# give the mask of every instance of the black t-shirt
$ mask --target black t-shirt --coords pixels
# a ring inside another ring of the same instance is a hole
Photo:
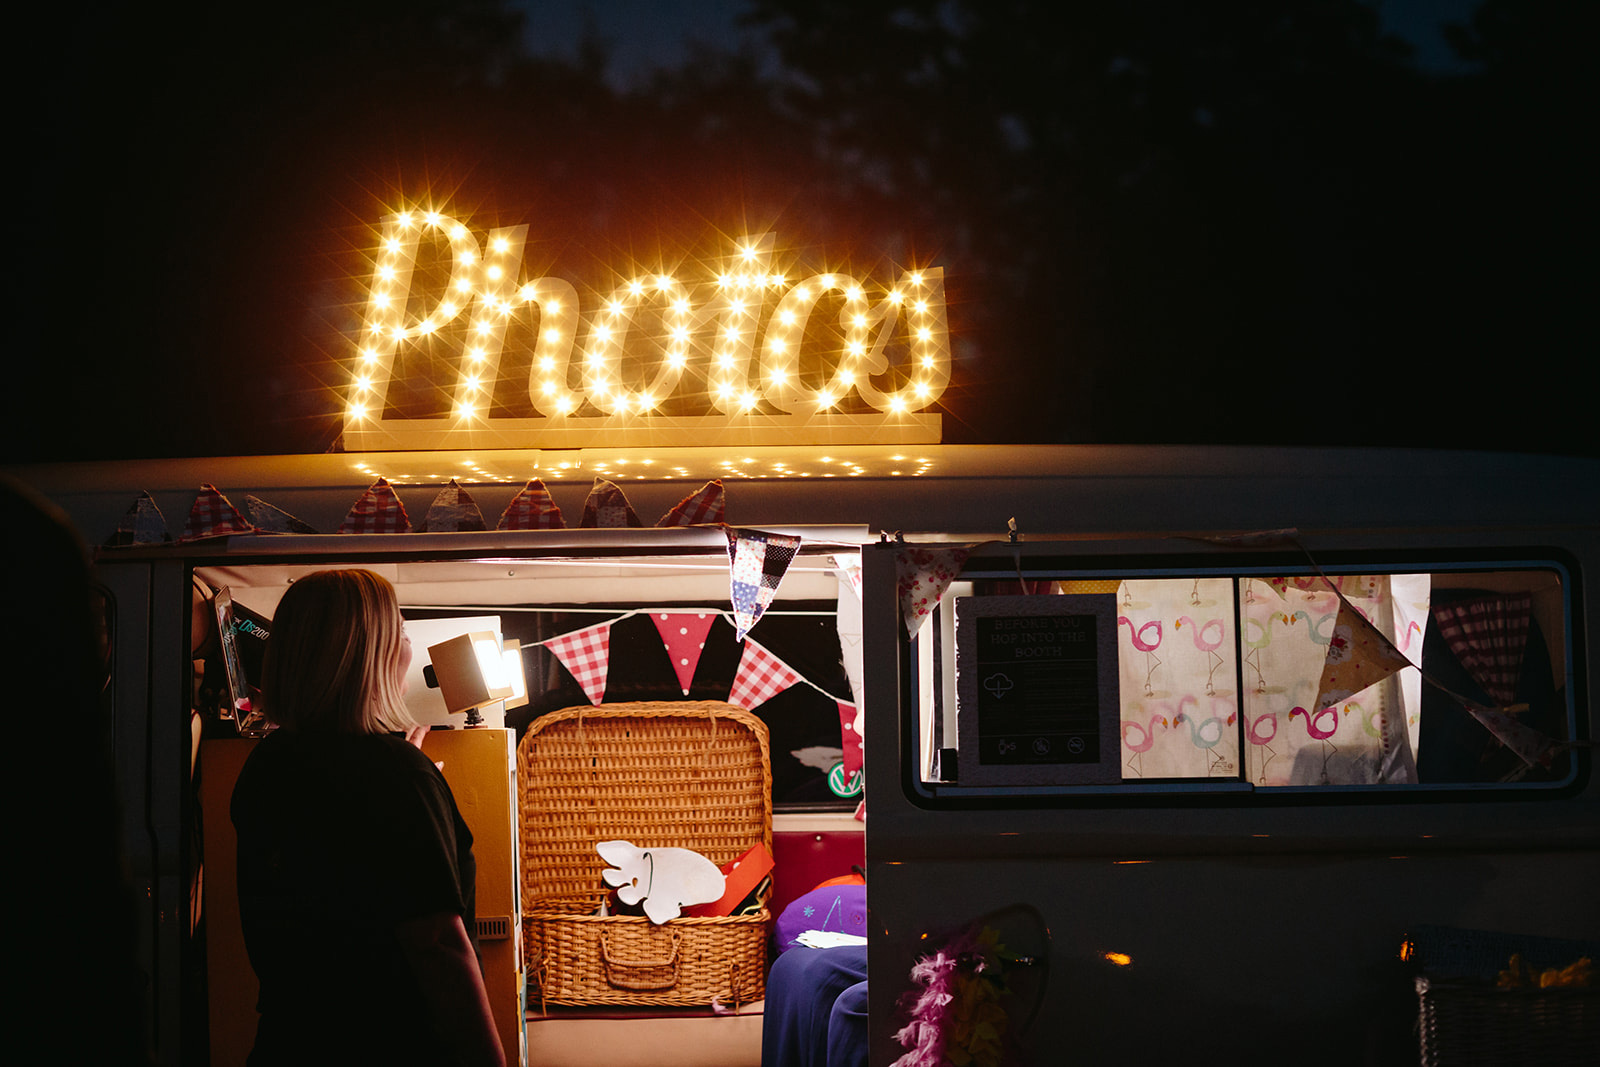
[[[236,783],[230,810],[238,839],[238,883],[242,928],[249,956],[260,983],[260,1023],[250,1063],[449,1063],[450,1051],[443,1047],[393,931],[400,921],[429,914],[459,913],[475,946],[475,866],[469,832],[440,771],[415,747],[398,735],[311,735],[277,731],[264,738],[249,756]]]

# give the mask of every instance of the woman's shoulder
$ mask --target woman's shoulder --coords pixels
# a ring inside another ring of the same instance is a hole
[[[310,772],[321,767],[347,773],[382,774],[387,771],[398,774],[419,774],[429,778],[438,775],[437,768],[419,749],[400,734],[303,733],[279,730],[270,734],[258,743],[246,761],[247,766],[254,765],[254,769],[291,769]]]

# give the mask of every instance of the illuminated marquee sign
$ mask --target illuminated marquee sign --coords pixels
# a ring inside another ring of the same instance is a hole
[[[745,239],[691,284],[667,274],[638,274],[585,307],[574,285],[557,277],[518,280],[528,226],[493,229],[482,244],[465,225],[435,212],[400,212],[384,219],[345,411],[344,446],[350,450],[818,443],[932,443],[940,440],[940,417],[925,410],[939,398],[949,381],[950,352],[941,268],[907,269],[893,286],[873,289],[845,273],[820,273],[792,281],[773,271],[774,234]],[[462,337],[448,415],[428,418],[397,417],[388,400],[402,346],[442,341],[447,333]],[[509,336],[520,327],[532,350],[525,389],[534,417],[495,417],[490,406]],[[437,293],[412,293],[424,240],[447,249],[448,263],[423,264],[448,281]],[[838,330],[807,331],[814,310],[825,301],[838,308]],[[661,326],[654,338],[636,320]],[[890,342],[898,340],[896,366],[889,359]],[[699,386],[688,396],[685,375]]]

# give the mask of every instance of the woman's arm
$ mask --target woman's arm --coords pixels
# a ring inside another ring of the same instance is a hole
[[[446,1040],[455,1048],[462,1064],[504,1067],[505,1058],[478,962],[459,914],[441,912],[403,921],[396,927],[397,938]]]

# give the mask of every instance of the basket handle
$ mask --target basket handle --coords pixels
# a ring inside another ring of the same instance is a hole
[[[677,985],[681,934],[672,930],[672,946],[670,954],[664,959],[642,960],[625,960],[614,958],[609,935],[602,932],[600,939],[600,952],[608,983],[617,988],[641,991],[670,989]]]

